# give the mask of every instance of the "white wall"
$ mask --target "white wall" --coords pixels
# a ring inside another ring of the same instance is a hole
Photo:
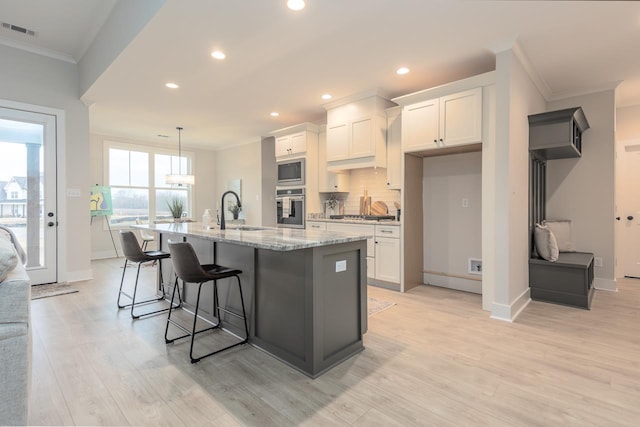
[[[460,154],[427,158],[423,159],[423,224],[424,270],[439,272],[450,275],[425,274],[425,283],[482,294],[482,282],[461,278],[455,276],[470,276],[468,272],[468,258],[482,259],[482,152]],[[467,200],[467,207],[463,207],[463,199]]]
[[[591,127],[584,133],[582,143],[583,153],[580,159],[560,159],[547,161],[547,219],[571,219],[573,241],[578,251],[593,252],[595,257],[603,257],[603,267],[595,267],[595,287],[602,289],[616,289],[614,264],[615,254],[614,220],[615,214],[614,180],[615,134],[615,94],[613,90],[548,103],[548,111],[581,106]]]
[[[513,320],[529,301],[528,264],[529,255],[528,244],[528,175],[529,165],[528,142],[528,115],[545,111],[546,103],[523,65],[523,54],[519,51],[514,49],[496,54],[496,123],[495,169],[493,182],[495,182],[495,209],[494,213],[495,231],[494,251],[495,273],[494,301],[492,309],[492,317],[505,320]]]
[[[215,176],[214,167],[216,155],[214,151],[193,148],[183,144],[183,151],[194,152],[193,172],[196,180],[193,189],[193,209],[192,218],[197,221],[201,220],[202,213],[208,208],[215,216],[215,208],[218,195],[215,190]],[[159,146],[150,142],[133,140],[94,134],[90,135],[90,162],[91,168],[90,185],[105,185],[104,162],[104,141],[110,141],[142,146]],[[115,253],[109,232],[104,225],[104,219],[96,216],[91,227],[91,259],[114,257]],[[120,252],[120,242],[117,234],[119,230],[114,230],[113,235],[116,246]],[[167,144],[163,148],[177,151],[177,147]]]
[[[396,209],[393,202],[400,202],[400,191],[387,189],[387,171],[383,168],[363,168],[350,170],[349,193],[338,196],[344,201],[345,214],[359,214],[360,203],[360,199],[366,188],[373,203],[377,201],[381,201],[386,203],[389,211],[389,215],[396,215]],[[323,201],[328,198],[329,194],[323,194]]]
[[[65,114],[64,130],[65,140],[59,141],[58,162],[62,166],[58,171],[58,214],[60,242],[58,278],[62,281],[83,280],[91,277],[90,261],[89,212],[88,198],[90,181],[89,176],[89,116],[87,107],[79,100],[78,70],[76,65],[0,45],[0,100],[7,100],[63,110]],[[65,192],[66,188],[80,189],[87,197],[67,198]]]
[[[242,179],[241,198],[243,209],[238,217],[246,219],[246,224],[261,225],[262,221],[262,148],[261,140],[253,143],[218,151],[216,153],[214,170],[215,176],[215,186],[213,187],[216,204],[215,209],[219,203],[222,193],[229,189],[228,184],[231,179]],[[234,200],[233,196],[226,196],[225,201],[225,218],[232,219],[232,214],[227,209],[229,202]],[[275,200],[272,207],[275,211]],[[272,193],[275,194],[275,186]]]
[[[615,249],[617,260],[617,266],[614,277],[622,277],[626,275],[636,275],[638,257],[640,253],[634,252],[632,248],[637,248],[640,243],[635,240],[636,234],[629,232],[633,222],[625,219],[629,215],[637,215],[640,197],[640,151],[625,152],[625,145],[640,146],[640,106],[620,108],[616,110],[616,175],[615,179],[617,211],[615,215],[621,217],[621,221],[615,223],[616,235],[616,242]]]

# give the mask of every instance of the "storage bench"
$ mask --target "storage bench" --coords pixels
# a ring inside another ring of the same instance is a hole
[[[594,293],[593,283],[594,275],[593,263],[594,257],[593,253],[575,252],[562,252],[556,262],[550,262],[543,259],[533,258],[529,259],[529,283],[532,299],[537,300],[562,304],[589,309]]]

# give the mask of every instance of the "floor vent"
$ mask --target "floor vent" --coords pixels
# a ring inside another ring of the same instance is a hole
[[[11,24],[2,21],[1,26],[2,28],[10,30],[26,35],[34,37],[36,36],[36,32],[32,30],[26,29],[26,28]]]

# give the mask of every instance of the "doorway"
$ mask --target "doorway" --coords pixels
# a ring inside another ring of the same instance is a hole
[[[640,187],[638,183],[640,179],[640,140],[626,141],[618,145],[616,172],[617,202],[617,210],[616,217],[618,224],[617,236],[619,241],[617,253],[618,253],[619,269],[618,276],[640,278]]]
[[[57,242],[56,141],[56,116],[24,110],[0,107],[0,224],[12,230],[27,253],[27,271],[33,285],[57,282]]]

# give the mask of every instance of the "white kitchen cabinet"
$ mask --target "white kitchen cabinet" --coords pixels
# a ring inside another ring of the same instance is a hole
[[[315,155],[319,129],[317,125],[310,123],[303,123],[269,133],[275,137],[275,155],[277,160],[284,160],[292,158],[306,157],[311,146]]]
[[[350,176],[348,171],[329,172],[327,168],[326,151],[326,142],[327,138],[325,133],[321,133],[318,151],[318,189],[320,193],[345,192],[349,192]]]
[[[375,279],[395,283],[400,283],[400,240],[396,238],[380,237],[376,236],[375,241],[376,260],[375,267]]]
[[[326,228],[327,223],[326,222],[318,221],[307,221],[306,224],[306,228],[310,230],[317,230],[324,231],[328,228]]]
[[[402,167],[401,127],[401,107],[394,107],[387,110],[387,189],[401,190],[402,182],[402,175],[401,171]]]
[[[376,95],[353,100],[349,102],[342,101],[327,105],[327,163],[329,171],[344,170],[367,167],[386,167],[387,158],[386,149],[386,115],[384,109],[394,104],[389,101]]]
[[[382,281],[400,284],[400,227],[387,225],[376,225],[375,228],[375,279]]]
[[[469,90],[405,106],[402,112],[402,152],[420,151],[482,142],[482,87]]]
[[[307,136],[306,132],[300,132],[295,134],[278,137],[275,141],[275,153],[277,158],[289,156],[300,156],[305,154],[307,149]]]

